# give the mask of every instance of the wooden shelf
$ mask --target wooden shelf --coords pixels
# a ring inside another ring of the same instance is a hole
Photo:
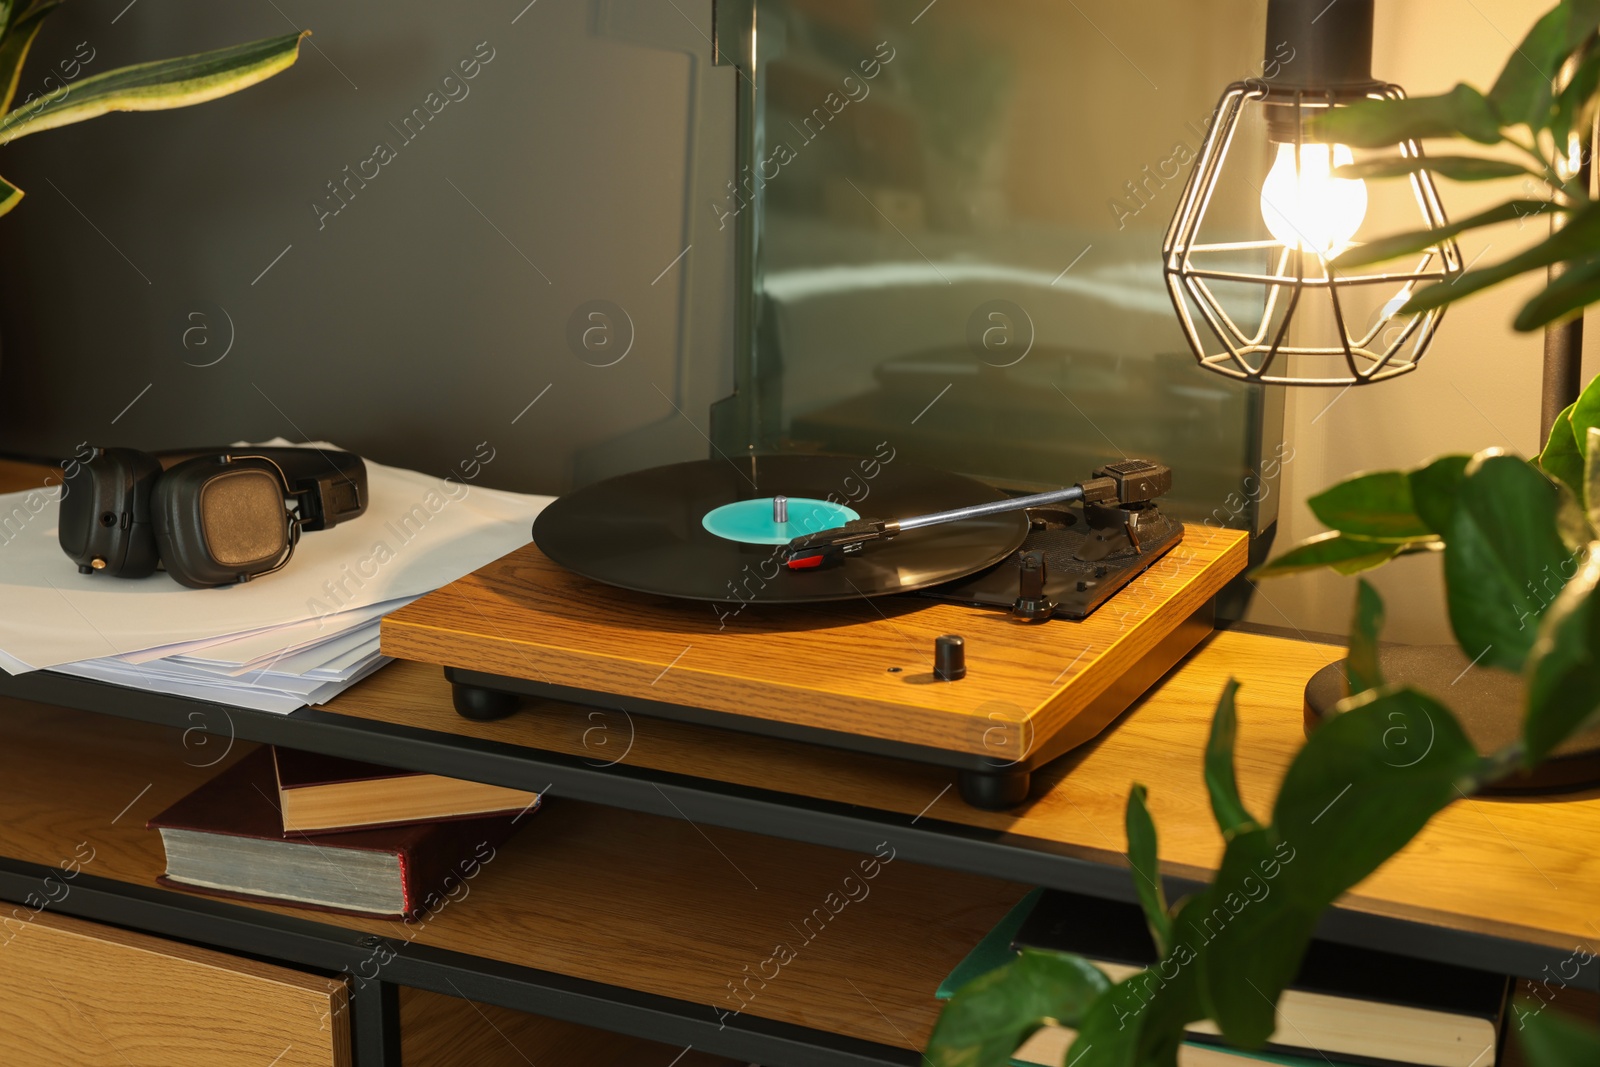
[[[480,958],[706,1005],[708,1010],[736,1011],[741,1003],[728,989],[769,962],[779,942],[798,952],[766,985],[750,984],[749,1015],[905,1049],[921,1049],[938,1013],[933,991],[953,966],[1025,892],[1025,887],[976,875],[918,867],[898,858],[879,865],[874,879],[863,881],[860,855],[552,798],[470,883],[467,894],[418,926],[274,907],[250,910],[293,916]],[[95,852],[84,873],[149,887],[165,865],[158,835],[143,828],[147,819],[253,746],[240,742],[216,767],[202,768],[180,731],[15,701],[0,702],[0,855],[54,867],[86,841]],[[829,911],[827,903],[844,899],[850,877],[860,899]]]
[[[326,707],[343,715],[567,754],[601,763],[625,757],[625,764],[921,817],[922,826],[943,824],[1008,835],[1009,840],[1113,866],[1125,864],[1124,807],[1129,786],[1140,781],[1150,787],[1149,805],[1159,829],[1163,870],[1179,877],[1209,880],[1222,853],[1202,778],[1201,758],[1216,701],[1228,677],[1240,678],[1237,760],[1241,792],[1250,809],[1265,814],[1293,757],[1304,743],[1301,723],[1302,685],[1317,670],[1343,656],[1337,647],[1242,632],[1220,632],[1204,643],[1104,735],[1037,773],[1034,801],[1009,813],[984,812],[956,798],[951,771],[637,716],[542,702],[501,721],[477,724],[450,711],[449,686],[437,669],[399,661]],[[1597,937],[1593,902],[1600,899],[1600,855],[1588,843],[1600,838],[1600,789],[1548,799],[1464,799],[1446,809],[1402,852],[1340,901],[1344,909],[1540,945],[1566,952]]]

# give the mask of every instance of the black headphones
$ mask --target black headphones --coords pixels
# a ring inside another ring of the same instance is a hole
[[[323,530],[364,513],[369,499],[363,460],[349,453],[308,448],[253,448],[249,446],[151,453],[124,448],[97,448],[89,459],[73,465],[63,483],[58,537],[62,548],[84,574],[104,573],[123,578],[144,578],[161,566],[180,584],[197,588],[230,585],[279,570],[289,561],[302,531]]]

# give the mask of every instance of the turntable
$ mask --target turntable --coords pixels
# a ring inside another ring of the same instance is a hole
[[[978,480],[912,464],[884,445],[873,456],[770,455],[700,461],[634,472],[586,487],[553,502],[534,523],[533,543],[387,616],[381,629],[384,654],[439,664],[453,684],[456,709],[472,719],[508,716],[528,697],[614,709],[942,765],[958,770],[961,795],[974,806],[1001,810],[1026,800],[1032,771],[1098,734],[1211,630],[1213,597],[1246,565],[1246,532],[1178,523],[1159,508],[1173,476],[1167,468],[1137,460],[1109,464],[1076,485],[1015,499]]]

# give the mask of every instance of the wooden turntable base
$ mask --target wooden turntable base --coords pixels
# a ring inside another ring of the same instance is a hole
[[[1085,620],[1017,623],[1005,612],[906,596],[803,605],[716,605],[628,593],[573,575],[528,545],[384,618],[381,645],[386,655],[442,665],[454,685],[456,709],[470,718],[496,718],[517,710],[519,694],[646,714],[957,767],[966,800],[980,807],[1005,808],[1025,800],[1031,770],[1095,736],[1211,630],[1213,597],[1246,566],[1247,534],[1191,524],[1180,543]],[[959,633],[965,640],[966,676],[945,682],[932,673],[935,637]]]

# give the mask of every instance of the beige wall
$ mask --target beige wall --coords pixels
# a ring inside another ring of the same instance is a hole
[[[1288,392],[1285,432],[1295,457],[1284,469],[1278,551],[1323,529],[1305,505],[1305,498],[1331,483],[1361,471],[1417,465],[1445,452],[1471,452],[1494,445],[1531,455],[1537,450],[1542,336],[1518,334],[1509,327],[1516,310],[1536,286],[1530,281],[1509,284],[1473,297],[1448,312],[1428,355],[1417,372],[1392,382],[1348,391],[1303,389]],[[1404,86],[1412,95],[1442,92],[1461,80],[1487,90],[1515,44],[1550,5],[1542,0],[1379,0],[1373,73]],[[1445,613],[1439,557],[1421,556],[1402,560],[1369,574],[1388,607],[1387,639],[1409,642],[1451,641]],[[1355,582],[1330,573],[1315,573],[1263,581],[1249,617],[1310,632],[1346,632]],[[1538,236],[1531,223],[1521,232],[1512,224],[1468,234],[1460,241],[1465,261],[1495,262]],[[1451,217],[1463,217],[1518,193],[1513,183],[1442,184],[1441,192]],[[1586,378],[1600,372],[1595,334],[1600,334],[1600,316],[1591,315],[1591,339],[1586,348]]]

